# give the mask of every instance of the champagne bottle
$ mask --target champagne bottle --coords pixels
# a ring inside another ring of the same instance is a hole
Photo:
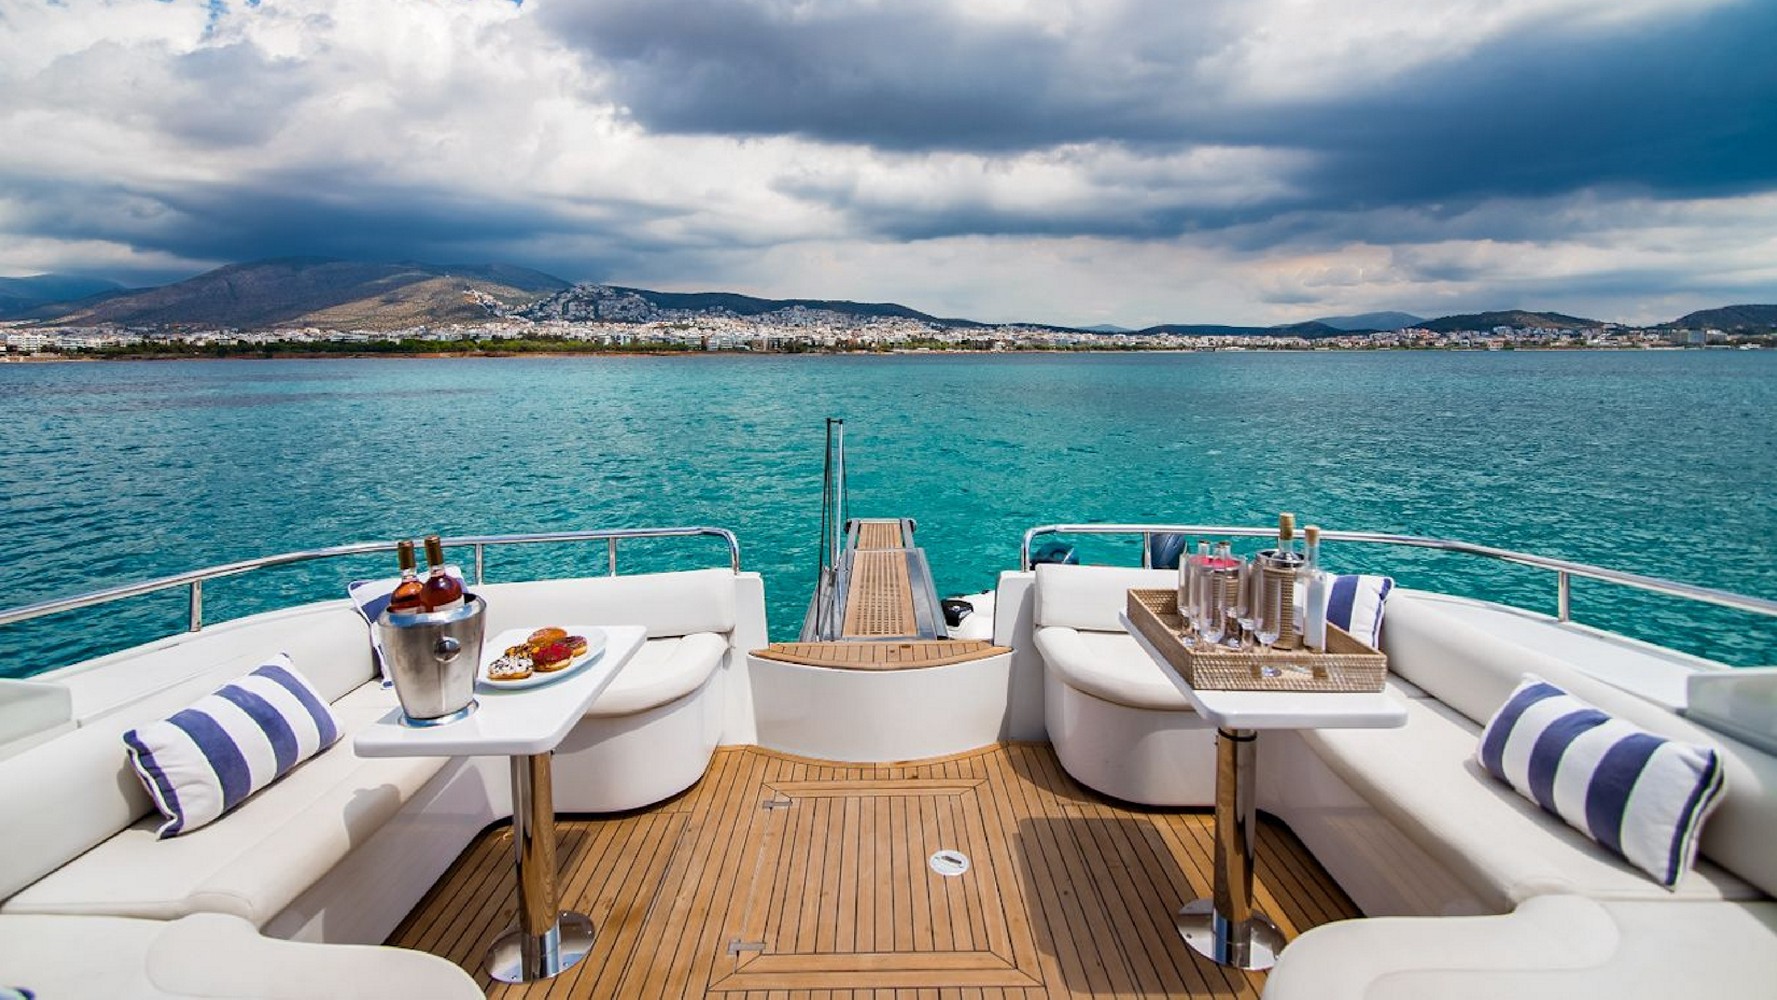
[[[388,606],[390,612],[411,614],[425,612],[424,587],[417,575],[415,546],[412,541],[404,539],[398,543],[397,550],[401,578],[391,595]]]
[[[1327,622],[1326,616],[1329,582],[1320,568],[1319,551],[1320,528],[1315,525],[1309,525],[1304,528],[1306,561],[1305,568],[1306,578],[1305,639],[1308,647],[1315,652],[1326,652]]]
[[[439,612],[455,610],[465,603],[462,583],[446,571],[442,544],[439,535],[429,535],[423,540],[430,573],[424,583],[423,601],[426,612]]]

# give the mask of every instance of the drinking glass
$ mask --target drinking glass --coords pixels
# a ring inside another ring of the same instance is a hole
[[[1229,596],[1223,584],[1222,576],[1213,567],[1205,566],[1198,586],[1199,591],[1197,629],[1200,640],[1212,645],[1222,642],[1226,632],[1226,616]]]
[[[1250,613],[1254,624],[1253,630],[1258,643],[1266,650],[1270,650],[1279,639],[1282,629],[1282,617],[1279,606],[1281,593],[1276,572],[1270,568],[1270,560],[1263,553],[1255,561],[1252,573]]]
[[[1230,611],[1239,631],[1230,644],[1236,648],[1244,648],[1249,640],[1254,628],[1252,590],[1255,566],[1253,562],[1238,556],[1239,560],[1236,570],[1235,589]]]

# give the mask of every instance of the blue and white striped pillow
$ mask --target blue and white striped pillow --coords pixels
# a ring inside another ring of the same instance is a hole
[[[159,838],[170,838],[208,824],[340,738],[340,724],[325,701],[292,664],[287,654],[281,653],[246,676],[223,687],[168,718],[123,734],[134,766],[156,804],[168,820],[158,830]]]
[[[1360,642],[1373,648],[1377,647],[1386,599],[1395,584],[1391,577],[1364,575],[1334,575],[1327,590],[1326,616],[1329,622],[1345,630]]]
[[[1723,791],[1723,769],[1715,749],[1665,739],[1609,715],[1531,674],[1527,674],[1490,721],[1480,737],[1476,758],[1486,770],[1590,838],[1645,871],[1669,888],[1675,886],[1694,861],[1700,828]]]

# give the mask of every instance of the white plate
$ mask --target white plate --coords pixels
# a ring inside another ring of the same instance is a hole
[[[562,669],[546,672],[533,672],[529,677],[513,680],[493,680],[488,675],[489,666],[503,654],[506,648],[523,642],[534,630],[528,629],[512,630],[495,637],[496,641],[485,646],[483,660],[478,669],[477,684],[488,690],[518,690],[551,683],[575,673],[599,657],[606,645],[606,633],[598,627],[577,626],[573,627],[562,626],[570,633],[584,636],[588,646],[587,652],[574,658]]]

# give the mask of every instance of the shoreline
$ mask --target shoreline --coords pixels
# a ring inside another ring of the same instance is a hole
[[[871,357],[1015,356],[1231,354],[1279,354],[1302,355],[1327,354],[1432,353],[1496,354],[1517,353],[1629,353],[1743,350],[1736,346],[1686,347],[1523,346],[1501,349],[1462,347],[1388,347],[1360,348],[1153,348],[1025,349],[1009,351],[970,349],[896,349],[880,351],[614,351],[610,350],[367,352],[354,351],[198,353],[183,354],[163,353],[88,355],[43,353],[0,357],[0,364],[35,364],[129,362],[214,362],[247,361],[507,359],[558,357],[628,359],[656,358]]]

